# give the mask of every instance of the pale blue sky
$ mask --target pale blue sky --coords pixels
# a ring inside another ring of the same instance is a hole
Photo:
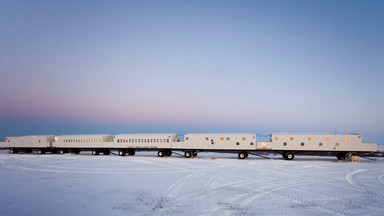
[[[265,134],[272,132],[362,133],[367,141],[384,143],[384,1],[378,1],[96,1],[0,1],[0,69],[1,73],[0,98],[0,118],[1,140],[6,136],[31,134],[172,132],[255,132]]]

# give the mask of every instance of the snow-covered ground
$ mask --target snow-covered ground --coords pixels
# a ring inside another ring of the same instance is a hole
[[[5,151],[0,151],[0,215],[83,215],[254,215],[384,215],[384,157],[375,161],[361,158],[361,163],[338,161],[333,157],[298,156],[292,161],[287,161],[276,155],[271,160],[252,156],[245,160],[239,160],[235,154],[200,153],[197,158],[189,159],[176,155],[166,158],[158,158],[155,152],[139,153],[135,156],[120,157],[115,155],[105,156],[93,156],[87,153],[79,155],[32,155],[26,154],[12,155]]]

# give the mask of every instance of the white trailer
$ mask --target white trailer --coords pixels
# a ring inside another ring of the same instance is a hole
[[[79,154],[81,150],[91,150],[93,155],[98,155],[102,150],[105,155],[109,155],[110,151],[109,149],[113,140],[113,136],[109,134],[98,134],[96,135],[68,135],[56,136],[56,140],[54,144],[59,153],[62,154],[68,152]]]
[[[158,151],[158,156],[162,157],[167,156],[171,156],[172,152],[171,150],[172,144],[179,141],[179,136],[176,134],[120,134],[115,136],[114,137],[113,146],[119,149],[119,155],[123,156],[127,153],[130,155],[134,155],[136,151]]]
[[[36,149],[37,150],[47,148],[52,148],[55,141],[55,136],[53,135],[40,135],[34,136],[32,135],[30,136],[10,137],[6,137],[6,141],[0,146],[3,148],[8,148],[12,154],[24,151],[25,152],[30,153],[34,150]]]
[[[176,150],[178,149],[184,151],[185,157],[197,156],[197,152],[204,151],[227,152],[232,152],[239,153],[239,158],[243,159],[247,157],[248,155],[247,151],[256,151],[256,134],[224,134],[216,133],[214,134],[186,134],[184,137],[184,142],[172,143],[172,149]]]
[[[294,158],[294,154],[299,153],[314,154],[318,154],[323,152],[332,153],[332,155],[336,154],[337,158],[340,159],[344,159],[347,153],[376,152],[377,150],[377,143],[362,143],[362,135],[351,134],[335,135],[323,134],[325,135],[313,134],[271,134],[270,142],[257,142],[257,150],[265,151],[269,151],[282,152],[284,158],[291,160]]]

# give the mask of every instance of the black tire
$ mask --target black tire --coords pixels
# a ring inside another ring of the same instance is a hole
[[[28,154],[32,153],[32,149],[27,149],[26,148],[25,153],[30,153]]]
[[[287,152],[286,155],[285,159],[288,160],[293,160],[294,158],[294,154],[289,152]]]
[[[59,150],[58,153],[62,155],[63,154],[65,154],[65,151],[63,150]]]
[[[101,153],[97,150],[93,150],[92,153],[92,155],[99,155]]]
[[[131,149],[133,150],[128,150],[128,154],[131,156],[135,155],[135,150]]]
[[[80,152],[80,150],[76,149],[71,152],[74,154],[79,154]]]
[[[186,158],[191,158],[192,154],[191,151],[186,151],[184,155],[185,155]]]
[[[38,150],[38,154],[45,154],[45,151],[43,150]]]
[[[166,150],[166,156],[168,157],[172,155],[172,151],[170,150]]]
[[[158,156],[160,157],[164,157],[166,153],[162,150],[161,150],[159,151],[158,152]]]
[[[18,153],[17,149],[11,149],[10,152],[10,154],[17,154]]]
[[[122,150],[121,150],[118,152],[119,156],[125,156],[126,155],[126,151]]]
[[[106,150],[102,153],[105,155],[110,155],[110,150]]]
[[[345,160],[346,154],[347,153],[338,153],[337,155],[337,159],[340,160]]]
[[[285,160],[286,158],[287,160],[286,155],[288,153],[290,152],[285,152],[284,151],[282,155]]]
[[[241,152],[238,154],[238,158],[241,159],[246,159],[248,156],[247,152]]]

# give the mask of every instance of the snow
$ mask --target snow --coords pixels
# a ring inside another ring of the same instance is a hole
[[[375,161],[362,158],[360,163],[338,161],[335,157],[296,156],[293,161],[285,161],[278,154],[269,159],[252,156],[245,160],[239,160],[235,154],[200,153],[197,158],[189,159],[175,154],[171,157],[159,158],[155,152],[138,153],[134,156],[119,157],[115,155],[103,156],[93,156],[88,153],[77,155],[47,155],[25,154],[12,155],[5,151],[0,151],[0,215],[123,215],[300,215],[384,215],[384,158],[379,158]]]

